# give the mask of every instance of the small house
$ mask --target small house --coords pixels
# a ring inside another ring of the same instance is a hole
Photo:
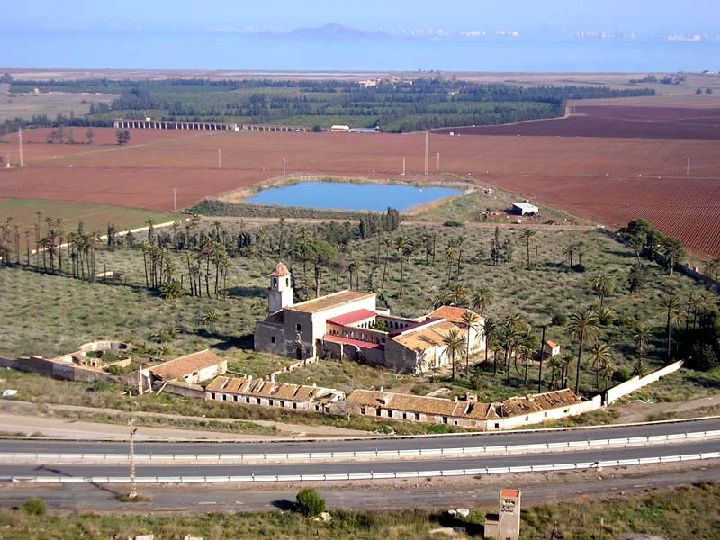
[[[559,355],[561,351],[560,350],[560,345],[555,342],[556,341],[550,340],[546,340],[543,347],[543,353],[544,357],[554,357]]]
[[[515,215],[525,216],[528,215],[536,215],[539,213],[539,209],[537,206],[527,202],[522,202],[518,203],[513,203],[512,206],[511,213]]]

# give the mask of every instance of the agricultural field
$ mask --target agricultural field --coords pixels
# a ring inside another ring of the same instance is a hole
[[[431,176],[422,176],[424,165],[424,136],[420,134],[256,133],[133,131],[130,146],[113,146],[114,130],[97,128],[94,145],[43,144],[48,132],[30,132],[26,150],[28,166],[24,170],[0,169],[0,197],[34,198],[117,205],[156,211],[173,210],[173,189],[177,189],[178,208],[189,208],[202,199],[245,188],[252,188],[282,176],[284,157],[289,175],[362,177],[374,179],[399,179],[405,156],[409,182],[458,182],[458,177],[479,187],[492,186],[597,223],[618,228],[633,219],[644,218],[653,222],[662,232],[680,238],[689,249],[706,258],[720,255],[717,218],[720,195],[720,141],[706,140],[605,139],[566,137],[449,136],[436,134],[430,135],[430,157],[440,154],[440,172],[431,169]],[[0,146],[15,164],[17,147],[9,136]],[[218,149],[222,157],[222,169],[218,165]],[[691,172],[687,177],[688,158]]]
[[[63,227],[72,230],[77,228],[78,223],[82,222],[86,231],[98,231],[104,235],[108,224],[112,222],[119,231],[146,226],[147,220],[151,220],[156,224],[175,220],[178,215],[170,213],[164,213],[106,205],[89,204],[35,199],[0,199],[0,222],[5,223],[9,218],[11,226],[18,225],[22,231],[28,230],[40,221],[43,225],[46,218],[61,219]]]
[[[452,131],[461,135],[575,137],[645,139],[708,140],[720,140],[720,108],[695,108],[618,105],[610,102],[606,105],[588,105],[581,102],[573,107],[573,113],[562,118],[522,122],[495,126],[479,126],[437,130],[437,132],[446,134]]]
[[[57,115],[70,116],[83,116],[89,112],[92,104],[110,104],[117,96],[110,94],[80,93],[69,93],[53,92],[36,94],[28,93],[9,95],[0,94],[0,123],[18,118],[29,120],[36,115],[44,115],[54,119]]]

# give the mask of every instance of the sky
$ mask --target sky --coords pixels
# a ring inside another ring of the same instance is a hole
[[[720,34],[720,0],[384,0],[203,0],[124,0],[113,2],[73,0],[36,0],[21,2],[0,0],[4,29],[14,31],[69,30],[138,30],[152,32],[162,31],[275,29],[282,30],[319,26],[333,22],[368,30],[398,31],[416,29],[442,29],[452,32],[480,30],[491,31],[512,30],[530,34],[553,34],[580,31],[633,31],[645,36],[664,35],[672,32]]]

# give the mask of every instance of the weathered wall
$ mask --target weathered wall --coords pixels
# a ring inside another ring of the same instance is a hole
[[[608,390],[605,394],[604,404],[609,404],[649,384],[656,382],[662,377],[677,371],[682,367],[684,361],[678,361],[662,368],[641,378],[636,375],[627,381],[616,386]]]

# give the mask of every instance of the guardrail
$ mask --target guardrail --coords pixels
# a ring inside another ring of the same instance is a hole
[[[212,463],[233,464],[284,463],[329,462],[338,462],[389,461],[409,459],[426,459],[442,457],[454,458],[541,453],[554,453],[580,451],[584,449],[594,449],[636,447],[673,444],[683,441],[713,438],[720,438],[720,430],[707,431],[643,437],[632,437],[524,445],[487,446],[450,448],[337,452],[297,453],[223,454],[134,454],[134,461],[139,464],[208,464]],[[129,454],[83,454],[31,453],[0,453],[0,462],[10,464],[117,464],[129,461]]]
[[[671,463],[695,461],[720,458],[720,451],[711,453],[691,454],[629,459],[561,464],[553,464],[505,467],[404,472],[329,473],[289,475],[211,476],[143,476],[135,478],[135,482],[149,484],[199,484],[236,483],[275,483],[308,482],[349,481],[467,476],[568,471]],[[110,484],[130,484],[130,477],[92,476],[88,477],[48,476],[0,476],[0,482],[52,484],[81,483]]]

